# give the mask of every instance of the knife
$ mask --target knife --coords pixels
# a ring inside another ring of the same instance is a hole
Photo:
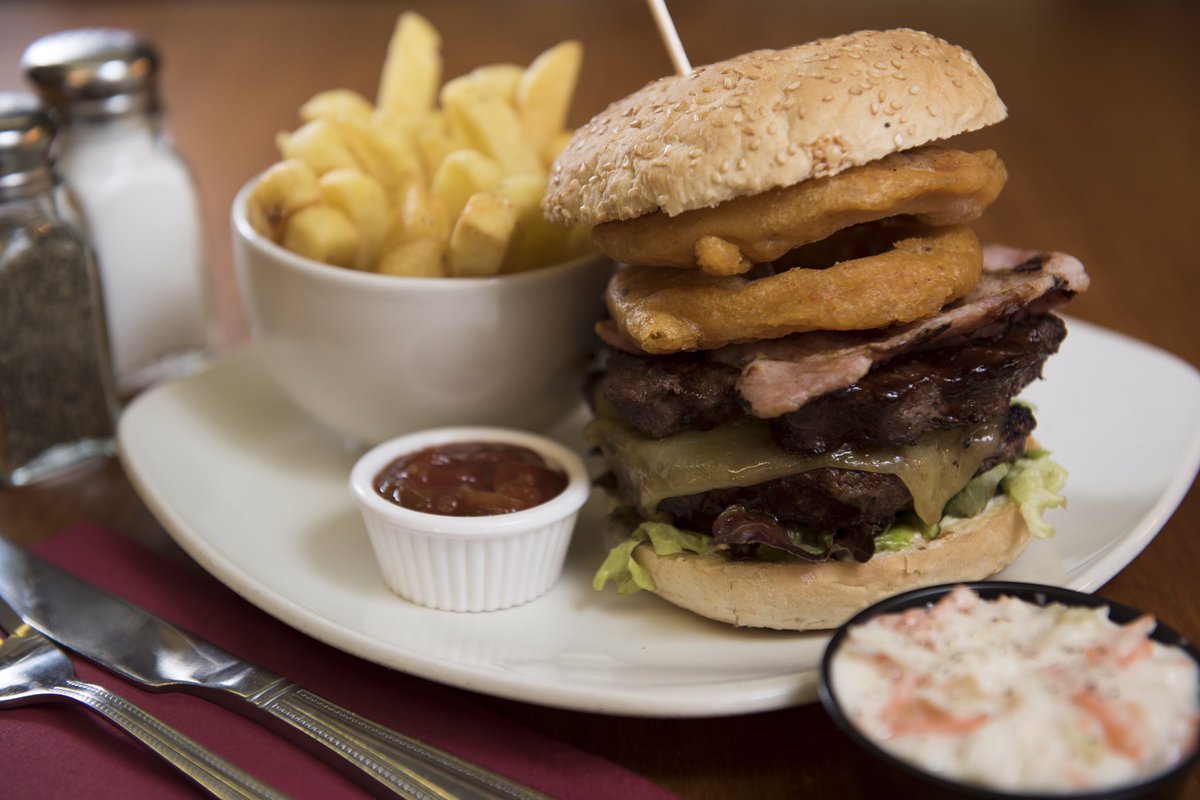
[[[28,625],[67,648],[117,674],[154,691],[183,691],[199,695],[247,716],[313,751],[374,793],[386,792],[413,800],[546,800],[545,796],[486,769],[380,725],[320,697],[273,672],[243,660],[221,648],[39,558],[0,536],[0,594]]]

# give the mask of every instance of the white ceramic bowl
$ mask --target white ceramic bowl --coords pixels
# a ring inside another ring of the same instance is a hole
[[[361,512],[385,582],[398,595],[417,604],[448,611],[492,611],[519,605],[545,594],[559,578],[578,512],[590,493],[590,481],[581,458],[571,450],[545,437],[515,430],[484,427],[451,427],[413,433],[384,442],[363,455],[352,469],[349,486]],[[501,442],[530,448],[567,475],[568,483],[561,493],[542,504],[514,513],[472,517],[445,516],[406,509],[376,493],[373,479],[396,458],[429,447],[455,442]]]
[[[245,203],[252,180],[239,192],[232,209],[235,266],[252,336],[263,352],[269,370],[294,402],[320,423],[360,443],[370,445],[403,433],[442,425],[472,424],[541,429],[580,403],[583,374],[595,346],[594,323],[603,317],[603,294],[612,265],[601,256],[587,256],[567,263],[495,278],[408,278],[366,273],[326,265],[296,255],[257,234],[246,219]]]

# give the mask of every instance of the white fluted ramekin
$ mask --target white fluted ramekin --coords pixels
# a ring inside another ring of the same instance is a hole
[[[542,596],[558,581],[579,510],[590,493],[590,481],[580,457],[569,449],[545,437],[523,431],[486,427],[445,427],[409,434],[386,441],[363,454],[351,471],[350,488],[359,507],[386,584],[395,593],[412,602],[432,608],[453,611],[490,611],[512,607]],[[376,493],[373,479],[396,458],[430,447],[455,442],[498,442],[527,447],[541,455],[549,465],[566,473],[568,483],[561,493],[540,505],[514,513],[469,517],[439,515],[406,509]]]

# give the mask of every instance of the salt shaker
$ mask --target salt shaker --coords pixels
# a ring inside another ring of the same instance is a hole
[[[22,67],[42,98],[61,118],[58,168],[78,201],[99,262],[105,297],[113,359],[121,397],[128,397],[160,379],[189,373],[205,363],[208,344],[206,311],[208,300],[198,200],[191,173],[165,133],[157,83],[159,57],[151,43],[126,30],[96,28],[62,31],[34,41],[23,54]]]
[[[87,459],[114,452],[114,428],[117,406],[106,340],[106,330],[101,287],[88,243],[64,213],[63,194],[49,155],[55,129],[50,117],[31,94],[0,93],[0,485],[20,485],[42,479]]]

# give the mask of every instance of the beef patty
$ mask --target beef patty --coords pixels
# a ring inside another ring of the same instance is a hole
[[[912,508],[912,497],[904,483],[896,475],[835,468],[821,468],[749,486],[715,490],[692,495],[668,498],[659,503],[658,509],[672,515],[677,525],[691,530],[710,531],[716,518],[730,506],[740,506],[752,511],[770,514],[782,523],[795,525],[817,532],[831,532],[856,538],[870,537],[890,524],[898,513]],[[982,463],[977,473],[985,472],[997,464],[1014,460],[1023,453],[1027,438],[1036,425],[1032,412],[1025,406],[1010,406],[1004,416],[1000,443],[995,453]]]
[[[1043,361],[1057,350],[1065,334],[1065,324],[1051,313],[1032,316],[1017,314],[986,334],[923,351],[912,352],[878,365],[855,385],[819,397],[797,410],[771,421],[773,434],[782,447],[801,453],[821,453],[846,445],[902,445],[914,443],[926,431],[978,423],[999,415],[1019,391],[1040,375]],[[630,425],[650,437],[661,438],[688,430],[708,430],[745,414],[736,387],[740,370],[707,358],[703,352],[648,357],[613,351],[602,379],[603,395]]]
[[[855,385],[821,396],[795,411],[771,420],[773,436],[783,448],[796,452],[817,454],[835,450],[847,444],[862,446],[906,445],[915,443],[925,431],[979,424],[1003,414],[1011,401],[1025,386],[1040,377],[1045,358],[1057,351],[1066,334],[1065,323],[1053,314],[1017,319],[998,335],[956,347],[951,346],[903,355],[870,372]]]

